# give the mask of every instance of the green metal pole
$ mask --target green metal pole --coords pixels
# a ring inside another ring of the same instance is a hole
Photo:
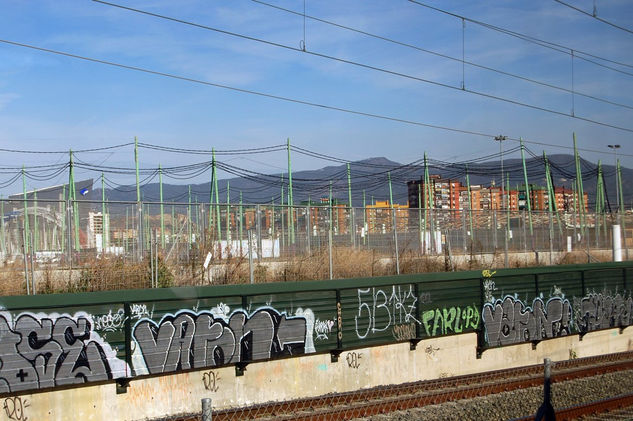
[[[275,229],[275,215],[276,211],[275,206],[275,201],[274,197],[271,197],[271,208],[272,206],[271,215],[271,237],[273,244],[273,248],[274,246],[276,236]],[[273,257],[275,257],[274,252],[273,253]]]
[[[188,185],[188,200],[187,217],[188,239],[187,241],[190,248],[192,243],[192,237],[191,239],[192,234],[191,219],[191,187],[192,186]]]
[[[543,158],[545,165],[547,192],[548,190],[548,205],[549,219],[553,218],[553,213],[555,210],[555,197],[551,175],[549,163],[545,151],[543,151]],[[550,237],[553,238],[553,228],[550,224]]]
[[[4,201],[2,195],[0,195],[0,211],[1,217],[0,224],[2,240],[2,244],[1,242],[3,256],[6,255],[6,246],[4,216]]]
[[[366,192],[363,188],[363,226],[365,230],[365,235],[363,239],[363,243],[366,244],[366,241],[368,233],[368,228],[366,217],[367,212],[366,199]]]
[[[580,160],[577,148],[576,134],[573,132],[573,142],[575,159],[576,171],[576,177],[578,200],[578,208],[580,219],[580,226],[581,233],[584,237],[585,231],[585,214],[584,195],[580,162]]]
[[[105,185],[104,174],[102,171],[101,178],[102,200],[102,245],[101,243],[102,249],[102,253],[105,254],[106,248],[106,234],[107,230],[106,223],[106,218]]]
[[[136,180],[136,184],[137,202],[141,202],[140,185],[139,172],[138,151],[138,143],[136,135],[134,138],[134,150],[135,168]]]
[[[61,219],[62,223],[61,232],[61,238],[60,242],[61,246],[61,252],[63,255],[65,248],[65,241],[66,235],[65,237],[66,225],[66,218],[67,210],[63,210],[63,216]],[[65,201],[66,199],[66,185],[62,186],[62,199]],[[63,206],[62,204],[62,208],[65,208],[65,202]]]
[[[621,168],[619,159],[617,159],[616,166],[617,178],[616,182],[617,182],[619,197],[619,214],[623,216],[620,217],[620,222],[623,235],[623,240],[626,260],[629,260],[629,252],[627,242],[626,230],[625,217],[625,211],[623,195],[623,190],[621,174]]]
[[[69,196],[73,204],[74,229],[75,233],[74,238],[74,246],[76,251],[80,250],[79,231],[79,222],[78,205],[76,199],[76,188],[74,180],[74,171],[73,154],[71,149],[70,151],[70,156],[69,179]]]
[[[22,168],[23,193],[23,204],[24,208],[23,213],[23,221],[24,237],[24,241],[25,253],[28,254],[30,249],[29,244],[29,221],[28,212],[27,195],[25,174],[24,165]]]
[[[332,182],[330,179],[329,184],[329,198],[328,202],[330,209],[330,219],[329,223],[330,227],[330,231],[332,231],[333,227],[333,219],[332,194]]]
[[[34,200],[34,213],[33,211],[34,219],[34,240],[32,246],[34,252],[38,251],[39,238],[38,231],[39,233],[38,220],[38,213],[37,208],[38,210],[37,197],[37,192],[35,188],[34,190],[33,196]]]
[[[135,146],[134,147],[135,172],[136,180],[136,188],[138,219],[137,229],[138,237],[137,239],[138,243],[137,258],[142,259],[143,235],[144,225],[142,222],[142,208],[140,186],[139,168],[138,145],[138,141],[135,135],[134,142]]]
[[[215,199],[216,221],[217,235],[218,241],[222,241],[221,226],[221,217],[219,201],[219,196],[218,181],[214,149],[212,149],[212,169],[213,187],[215,194]]]
[[[291,150],[290,141],[288,137],[287,142],[288,170],[289,187],[288,190],[289,198],[288,202],[289,208],[289,223],[290,241],[293,245],[295,243],[294,222],[294,213],[293,204],[294,206],[293,195],[292,170],[291,169]]]
[[[392,187],[390,171],[387,172],[388,178],[389,196],[390,207],[393,208],[393,200]]]
[[[510,225],[510,214],[511,200],[510,191],[511,193],[511,188],[509,180],[509,173],[506,173],[506,184],[507,188],[506,192],[507,196],[507,207],[506,205],[507,213],[506,235],[508,239],[509,241]]]
[[[528,182],[528,178],[526,165],[524,151],[524,147],[522,138],[520,138],[520,142],[522,163],[523,169],[526,197],[526,201],[528,212],[529,230],[531,237],[533,234],[533,228],[531,206],[531,202],[530,191]]]
[[[423,237],[422,218],[422,195],[421,190],[422,183],[418,183],[418,219],[419,225],[418,230],[420,238],[420,246],[422,250],[422,254],[425,254],[424,243],[425,238]]]
[[[161,248],[164,249],[165,247],[165,232],[164,209],[163,185],[162,171],[162,167],[159,163],[159,192],[160,208],[161,240]]]
[[[227,184],[226,215],[226,228],[227,248],[228,246],[228,242],[231,241],[231,233],[230,228],[231,230],[230,221],[230,185],[228,180],[227,179]]]
[[[239,212],[239,233],[240,249],[241,247],[241,242],[243,238],[243,202],[242,191],[240,191]],[[273,202],[273,207],[274,205],[274,200]],[[273,211],[273,215],[274,217],[274,213]]]
[[[602,174],[601,159],[598,162],[598,170],[596,186],[596,199],[594,223],[594,228],[596,240],[596,248],[600,247],[599,246],[600,220],[600,216],[602,212],[602,195],[601,197],[602,189]]]
[[[281,236],[282,248],[286,249],[285,248],[285,243],[284,222],[284,217],[283,213],[284,209],[284,177],[282,173],[281,175],[281,186],[280,207],[280,217],[281,229],[281,233],[280,238]]]
[[[471,240],[473,237],[473,229],[472,208],[472,201],[471,188],[469,178],[468,167],[466,167],[466,173],[467,191],[468,195],[469,213],[469,222],[470,234]]]
[[[427,225],[429,208],[432,206],[431,203],[430,188],[431,190],[428,168],[427,155],[425,151],[424,156],[424,193],[424,206],[423,204],[424,212],[423,240],[424,246],[424,253],[426,254],[428,248],[427,241]]]
[[[623,192],[622,179],[620,161],[621,160],[617,159],[616,172],[617,170],[617,181],[616,179],[618,189],[619,199],[619,211],[623,216],[624,214],[624,205]]]
[[[355,234],[354,229],[352,226],[352,222],[353,220],[352,215],[353,211],[354,213],[352,200],[351,179],[351,174],[350,163],[347,163],[347,171],[348,191],[348,195],[349,213],[350,211],[349,218],[349,223],[351,239],[351,244],[355,243],[354,242],[354,238]]]
[[[176,226],[175,209],[174,205],[171,205],[171,241],[169,242],[175,243],[176,239],[175,235],[177,232]]]
[[[125,233],[122,239],[124,242],[124,250],[126,254],[128,251],[128,243],[129,223],[129,210],[126,206],[125,230]]]

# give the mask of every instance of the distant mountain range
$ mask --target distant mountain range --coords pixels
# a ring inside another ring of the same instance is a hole
[[[423,178],[424,166],[422,161],[411,164],[401,164],[380,156],[350,163],[353,206],[362,206],[364,189],[366,204],[374,200],[388,200],[390,195],[388,180],[391,176],[394,203],[406,204],[407,199],[407,181]],[[287,203],[288,174],[261,174],[245,173],[244,176],[218,180],[219,202],[226,203],[226,190],[229,183],[231,203],[238,203],[241,191],[243,203],[270,203],[273,199],[279,205],[283,176],[284,203]],[[329,196],[331,182],[332,197],[348,203],[348,181],[346,164],[341,164],[308,171],[293,171],[293,203],[298,204],[309,199],[315,201]],[[209,203],[210,182],[187,185],[163,184],[163,197],[166,202],[187,202],[190,185],[193,202]],[[574,156],[559,154],[548,157],[555,186],[571,187],[575,176]],[[468,172],[471,185],[479,184],[488,186],[495,182],[499,185],[501,161],[487,161],[479,163],[468,163]],[[466,164],[452,164],[429,161],[429,174],[438,174],[445,178],[451,178],[466,183]],[[597,183],[597,165],[581,159],[581,171],[583,175],[583,188],[588,193],[590,205],[594,203]],[[533,157],[526,160],[529,183],[545,186],[545,169],[542,157]],[[503,161],[504,173],[509,175],[511,187],[524,182],[521,159],[509,159]],[[615,207],[616,199],[615,168],[612,164],[602,166],[608,201]],[[113,189],[106,189],[106,196],[109,201],[136,201],[136,188],[132,185]],[[633,169],[622,168],[624,202],[632,207],[633,186],[629,181],[633,178]],[[147,202],[159,202],[159,183],[151,183],[141,186],[142,199]],[[93,191],[93,199],[101,198],[101,188]]]

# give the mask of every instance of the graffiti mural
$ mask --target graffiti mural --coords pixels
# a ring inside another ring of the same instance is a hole
[[[486,303],[483,308],[482,316],[485,332],[485,337],[488,344],[492,346],[505,345],[564,336],[571,333],[572,323],[572,309],[569,300],[561,297],[553,297],[544,302],[542,298],[534,299],[531,307],[526,305],[516,297],[507,296],[502,300],[500,299],[493,303]]]
[[[384,332],[394,325],[414,322],[419,323],[421,322],[415,318],[418,299],[415,294],[413,285],[395,285],[389,288],[370,288],[357,290],[358,298],[358,305],[357,314],[355,317],[355,328],[358,338],[364,339],[371,333]]]
[[[228,317],[222,317],[209,311],[194,312],[186,309],[174,315],[166,315],[158,323],[150,319],[142,319],[133,327],[133,337],[137,344],[136,349],[142,358],[134,358],[135,373],[140,374],[145,372],[152,374],[265,359],[287,355],[296,355],[315,351],[311,341],[315,317],[310,310],[297,310],[296,315],[291,317],[272,308],[262,308],[249,315],[244,310],[237,310]]]
[[[0,312],[0,394],[31,389],[36,389],[113,379],[123,377],[129,374],[130,370],[125,362],[117,358],[116,351],[95,332],[93,319],[91,315],[81,312],[76,313],[72,316],[68,314],[22,313],[13,320],[9,312]]]
[[[475,305],[463,307],[456,306],[442,309],[438,308],[429,310],[423,312],[422,322],[427,336],[447,335],[448,334],[461,333],[465,330],[472,330],[478,328],[480,320],[480,313],[477,307]]]
[[[627,299],[619,293],[613,294],[606,292],[600,293],[591,293],[579,300],[574,298],[574,312],[576,329],[581,333],[585,333],[600,329],[629,326],[633,320],[631,316],[633,309],[633,300],[630,295]]]

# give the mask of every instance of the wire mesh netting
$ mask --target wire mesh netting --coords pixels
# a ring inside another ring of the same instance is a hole
[[[189,285],[287,281],[373,276],[408,273],[610,260],[614,234],[613,225],[619,222],[623,257],[627,258],[633,238],[633,221],[631,215],[495,210],[456,210],[407,208],[403,206],[351,208],[342,205],[300,206],[182,203],[112,202],[32,200],[0,200],[3,214],[0,226],[0,253],[3,266],[1,293],[5,295],[70,291],[85,291]]]

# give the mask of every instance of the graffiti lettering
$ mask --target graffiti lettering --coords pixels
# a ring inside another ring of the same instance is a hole
[[[133,328],[133,336],[140,350],[148,373],[152,374],[264,359],[280,356],[301,354],[315,351],[312,342],[312,326],[314,322],[314,315],[310,310],[302,311],[300,316],[289,317],[271,308],[262,308],[249,316],[242,310],[235,311],[229,318],[219,318],[210,312],[204,311],[197,313],[185,309],[175,315],[167,315],[158,323],[148,319],[141,319]]]
[[[129,372],[127,364],[116,357],[116,352],[93,329],[94,323],[91,315],[81,312],[74,315],[40,314],[22,313],[13,322],[10,313],[0,313],[0,393],[5,393],[87,382],[107,380],[126,376]]]
[[[208,371],[203,374],[203,382],[205,389],[209,391],[216,392],[219,390],[219,385],[218,383],[220,379],[219,373],[212,371]]]
[[[422,322],[427,336],[445,335],[455,333],[460,333],[465,330],[477,329],[480,319],[480,314],[478,309],[475,305],[463,307],[453,307],[441,309],[439,308],[428,310],[423,313]]]
[[[604,293],[591,293],[584,297],[579,302],[575,298],[574,303],[575,321],[578,332],[584,333],[600,329],[629,326],[633,320],[631,316],[633,309],[633,300],[631,297],[625,298],[618,293],[613,296],[606,292]]]
[[[512,344],[529,341],[539,340],[567,335],[571,333],[571,322],[572,312],[569,300],[558,297],[550,298],[545,304],[541,298],[534,299],[531,309],[515,297],[507,296],[502,300],[498,300],[494,303],[488,303],[484,305],[482,317],[484,324],[486,341],[492,346]]]
[[[5,411],[7,416],[10,420],[22,421],[26,421],[29,419],[25,414],[25,408],[29,407],[30,405],[26,399],[23,400],[21,397],[9,397],[4,400],[3,407]]]
[[[136,319],[136,320],[140,319],[144,317],[152,317],[152,313],[149,312],[146,304],[132,304],[130,307],[131,319]]]
[[[411,324],[394,325],[392,329],[393,337],[398,341],[404,341],[412,339],[416,337],[416,323],[409,323]]]
[[[121,308],[113,314],[111,310],[109,310],[108,314],[103,315],[94,317],[95,326],[95,330],[100,331],[112,332],[118,330],[122,328],[124,324],[126,319],[124,309]]]
[[[346,358],[347,363],[350,368],[354,369],[358,369],[360,366],[360,360],[362,357],[362,353],[356,352],[348,352]]]
[[[412,285],[404,286],[394,286],[391,287],[391,291],[377,288],[358,289],[358,313],[355,317],[356,334],[360,339],[364,339],[371,333],[383,332],[390,328],[393,324],[400,324],[413,322],[420,323],[415,317],[417,299]]]
[[[331,332],[332,328],[334,325],[334,320],[321,320],[317,319],[314,326],[314,330],[316,334],[315,340],[327,340],[328,336]]]

